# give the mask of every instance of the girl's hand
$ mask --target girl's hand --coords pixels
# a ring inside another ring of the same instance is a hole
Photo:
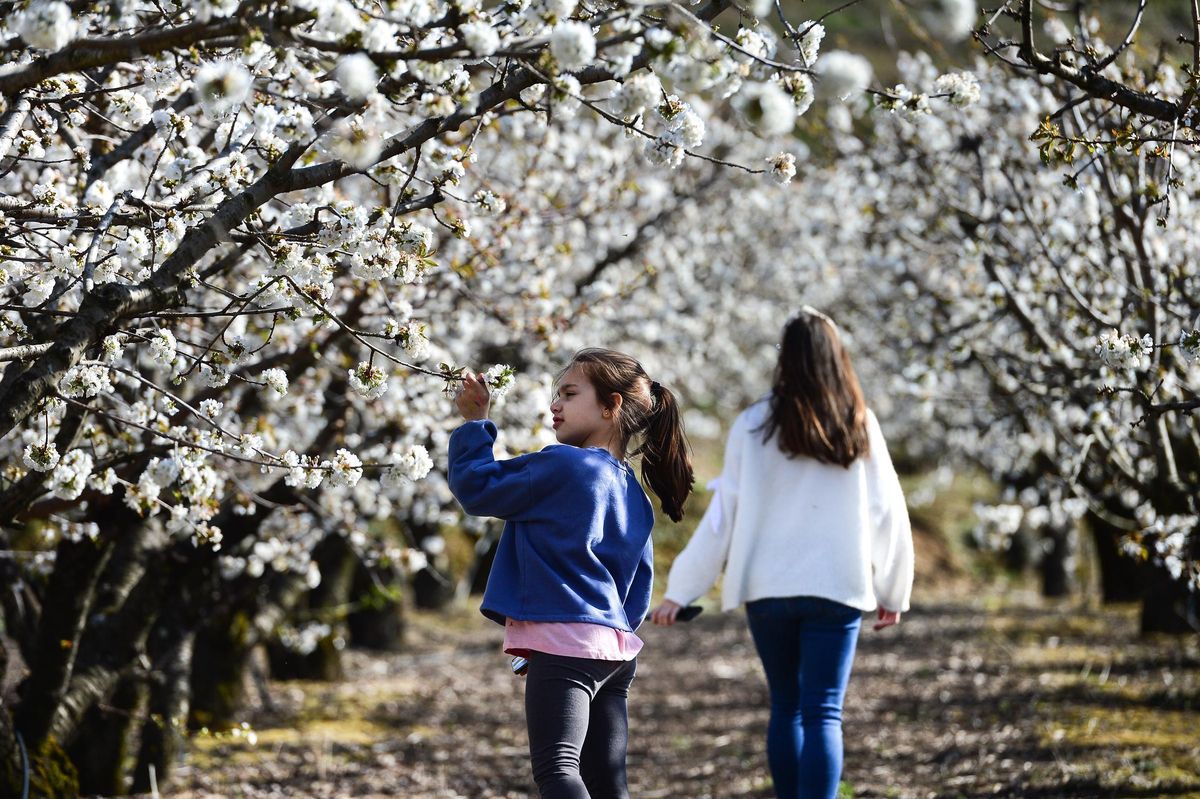
[[[467,373],[464,377],[462,386],[455,395],[455,403],[460,414],[467,421],[487,419],[490,401],[490,395],[482,374],[474,375]]]
[[[899,623],[901,615],[900,611],[894,611],[888,610],[880,606],[877,611],[878,622],[874,624],[873,630],[878,631]]]
[[[651,614],[651,619],[654,624],[662,626],[670,626],[676,623],[676,617],[682,606],[668,599],[664,599],[661,603]]]

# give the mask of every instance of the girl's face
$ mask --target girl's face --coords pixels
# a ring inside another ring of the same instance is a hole
[[[616,433],[616,409],[607,409],[600,403],[593,385],[578,366],[573,366],[565,374],[557,387],[557,393],[550,407],[556,437],[559,443],[582,447],[596,446],[609,447]]]

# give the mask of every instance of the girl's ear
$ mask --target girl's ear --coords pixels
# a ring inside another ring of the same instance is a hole
[[[614,416],[619,415],[623,399],[622,395],[618,392],[615,392],[610,395],[611,406],[610,408]]]

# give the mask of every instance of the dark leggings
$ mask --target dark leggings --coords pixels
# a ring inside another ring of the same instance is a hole
[[[534,652],[530,655],[525,698],[527,724],[533,774],[541,799],[628,799],[625,764],[628,732],[627,707],[628,691],[636,670],[636,661],[605,661],[562,656]]]

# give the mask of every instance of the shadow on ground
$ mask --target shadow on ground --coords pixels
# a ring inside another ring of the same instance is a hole
[[[1081,611],[1026,599],[921,602],[898,629],[862,633],[845,715],[845,796],[944,799],[988,797],[1136,797],[1200,795],[1200,641],[1138,638],[1133,610]],[[179,799],[222,797],[399,797],[433,799],[534,796],[526,759],[521,680],[508,675],[507,659],[499,653],[502,630],[464,610],[451,617],[419,620],[412,640],[414,654],[381,656],[349,653],[350,680],[339,685],[273,683],[270,704],[248,718],[258,738],[252,747],[242,739],[201,739],[171,795]],[[761,743],[766,719],[766,688],[741,614],[713,614],[671,629],[643,628],[646,645],[631,698],[630,793],[637,798],[773,797]]]

